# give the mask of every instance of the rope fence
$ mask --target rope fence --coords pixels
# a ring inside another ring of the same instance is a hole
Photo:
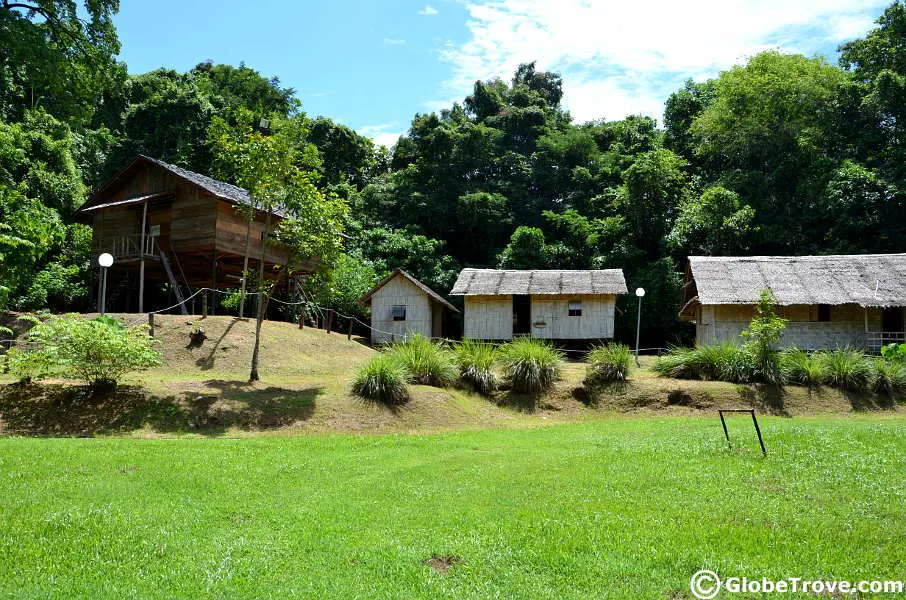
[[[356,323],[369,331],[389,336],[393,340],[401,335],[396,332],[387,331],[374,327],[355,316],[342,314],[338,310],[321,306],[307,298],[297,301],[287,301],[269,296],[268,301],[287,306],[302,306],[315,313],[320,323],[328,324],[328,315],[331,311],[335,316],[345,319],[350,323]],[[208,292],[225,295],[235,295],[235,292],[228,292],[212,288],[203,287],[198,289],[192,294],[176,304],[160,309],[143,313],[143,317],[125,324],[125,326],[130,327],[143,323],[150,319],[151,315],[160,314],[173,310],[187,303],[201,293]],[[26,340],[9,339],[11,340],[0,340],[0,347],[5,344],[8,348],[14,345],[19,346],[30,343]],[[639,353],[655,352],[659,355],[670,349],[663,347],[653,347],[651,348],[640,348]],[[437,336],[427,336],[430,340],[451,344],[461,341]],[[562,349],[563,352],[585,355],[588,350],[568,349]],[[262,292],[245,292],[246,297],[262,295]],[[501,346],[502,342],[489,342],[496,346]]]

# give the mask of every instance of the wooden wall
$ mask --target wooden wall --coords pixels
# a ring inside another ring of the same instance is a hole
[[[577,340],[610,338],[614,337],[615,295],[587,295],[565,296],[537,295],[531,297],[532,337],[562,340]],[[582,301],[582,316],[568,316],[568,305],[569,301]]]
[[[615,295],[532,295],[531,300],[531,335],[536,338],[560,340],[576,340],[612,338],[614,333]],[[464,338],[502,340],[512,339],[513,320],[512,295],[482,296],[466,296],[464,298]],[[568,316],[569,301],[582,301],[582,316]]]
[[[850,345],[862,348],[865,342],[865,309],[855,304],[830,306],[830,321],[818,322],[818,305],[797,305],[777,307],[778,315],[788,319],[780,344],[783,348],[793,346],[804,349],[830,349]],[[708,305],[699,307],[696,323],[696,343],[701,344],[712,344],[724,341],[743,343],[739,333],[745,330],[756,313],[753,305]],[[881,309],[868,309],[868,331],[881,331]]]
[[[371,333],[372,343],[390,342],[393,334],[397,340],[403,339],[407,333],[417,332],[429,337],[433,336],[434,308],[433,303],[425,293],[403,276],[397,275],[371,296],[371,326],[374,328]],[[395,305],[406,305],[406,321],[393,321],[390,308]]]
[[[245,255],[248,226],[247,218],[237,210],[236,206],[224,200],[216,200],[216,249],[219,254],[232,254],[241,256]],[[252,222],[251,235],[251,257],[256,260],[260,256],[265,227],[265,215],[260,215]],[[265,263],[283,263],[287,258],[287,251],[271,246],[265,249]],[[272,216],[270,225],[271,231],[275,231],[280,218]]]
[[[502,340],[512,339],[513,318],[512,295],[466,295],[464,299],[463,330],[463,338],[479,339]]]

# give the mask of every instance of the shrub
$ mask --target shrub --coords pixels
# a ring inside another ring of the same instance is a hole
[[[450,385],[456,380],[458,374],[455,362],[452,354],[440,344],[434,342],[419,333],[408,335],[404,341],[391,347],[388,353],[405,368],[409,375],[409,380],[413,383],[442,387]]]
[[[900,361],[876,360],[870,360],[871,370],[871,389],[878,393],[892,394],[900,391],[906,389],[906,366]]]
[[[37,348],[26,351],[16,347],[11,347],[5,355],[4,367],[9,373],[18,378],[20,382],[28,384],[35,380],[41,379],[51,374],[54,370],[53,362],[48,353],[42,349]]]
[[[786,320],[776,315],[775,310],[776,302],[770,290],[762,290],[759,301],[756,306],[756,315],[751,321],[748,329],[742,332],[741,336],[747,340],[745,346],[752,356],[754,364],[754,371],[751,378],[768,383],[782,383],[782,377],[777,343],[781,340]]]
[[[586,379],[586,383],[593,384],[616,381],[624,381],[628,378],[633,362],[633,353],[627,345],[619,343],[613,343],[608,345],[600,345],[591,349],[586,358],[588,365]]]
[[[353,392],[358,396],[392,405],[404,403],[408,398],[407,382],[409,374],[404,366],[393,356],[388,353],[382,353],[375,356],[357,371],[352,388]]]
[[[850,348],[846,348],[816,353],[816,357],[825,373],[825,382],[839,388],[846,390],[861,390],[866,389],[870,381],[872,373],[871,365],[862,351]]]
[[[888,361],[895,361],[906,362],[906,343],[892,343],[881,347],[881,354],[884,359]]]
[[[35,325],[29,332],[28,340],[35,347],[21,351],[24,356],[16,357],[24,369],[33,368],[45,375],[55,375],[80,379],[93,388],[104,386],[115,386],[124,374],[149,368],[160,364],[160,354],[154,347],[158,342],[148,335],[146,326],[126,327],[112,317],[104,316],[89,320],[74,314],[50,317],[46,320]]]
[[[498,349],[492,344],[478,340],[466,339],[454,346],[455,360],[459,367],[460,379],[469,384],[482,394],[489,394],[497,389],[499,385],[499,381],[493,367],[498,358]]]
[[[793,348],[783,351],[780,356],[781,371],[783,380],[787,383],[810,386],[817,386],[826,380],[826,373],[823,362],[820,358],[805,351]]]
[[[545,341],[527,337],[516,339],[504,345],[501,349],[501,358],[505,377],[510,383],[514,391],[526,393],[536,393],[547,388],[560,377],[561,364],[564,354]]]
[[[712,345],[702,345],[695,348],[673,348],[665,355],[658,358],[652,365],[652,370],[663,376],[684,379],[693,379],[716,380],[743,383],[751,380],[755,371],[754,359],[748,348],[729,343]]]
[[[650,369],[661,376],[679,379],[694,379],[698,378],[698,374],[693,368],[694,363],[692,359],[693,349],[684,347],[674,347],[669,349],[667,353],[657,358],[652,364]]]

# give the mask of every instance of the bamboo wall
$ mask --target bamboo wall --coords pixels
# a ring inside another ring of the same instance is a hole
[[[614,333],[615,295],[532,295],[531,300],[531,336],[537,338],[563,340],[575,340],[612,338]],[[492,296],[464,296],[464,338],[501,340],[512,339],[513,319],[512,296],[508,295]],[[582,316],[568,316],[568,301],[582,301]]]
[[[863,347],[865,343],[865,309],[855,304],[830,306],[830,321],[818,322],[818,305],[796,305],[777,308],[778,315],[788,319],[780,345],[784,347],[795,347],[805,349],[830,349],[847,346]],[[753,305],[711,305],[699,307],[696,325],[696,343],[701,344],[712,344],[724,341],[741,342],[740,333],[745,330],[756,313]],[[881,309],[868,309],[868,331],[881,331]]]
[[[439,325],[439,317],[433,317],[434,313],[441,313],[440,307],[435,307],[429,297],[420,289],[402,276],[396,276],[375,292],[371,298],[371,337],[372,343],[390,342],[394,338],[401,341],[408,333],[418,332],[430,338],[434,333],[434,323],[436,318]],[[406,307],[406,321],[393,321],[390,308],[395,305],[402,305]]]

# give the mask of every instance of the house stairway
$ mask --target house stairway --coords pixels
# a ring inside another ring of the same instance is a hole
[[[159,255],[161,260],[161,263],[168,278],[171,288],[176,298],[179,303],[179,307],[182,315],[188,315],[188,311],[186,305],[185,298],[175,277],[164,249],[160,249]]]

